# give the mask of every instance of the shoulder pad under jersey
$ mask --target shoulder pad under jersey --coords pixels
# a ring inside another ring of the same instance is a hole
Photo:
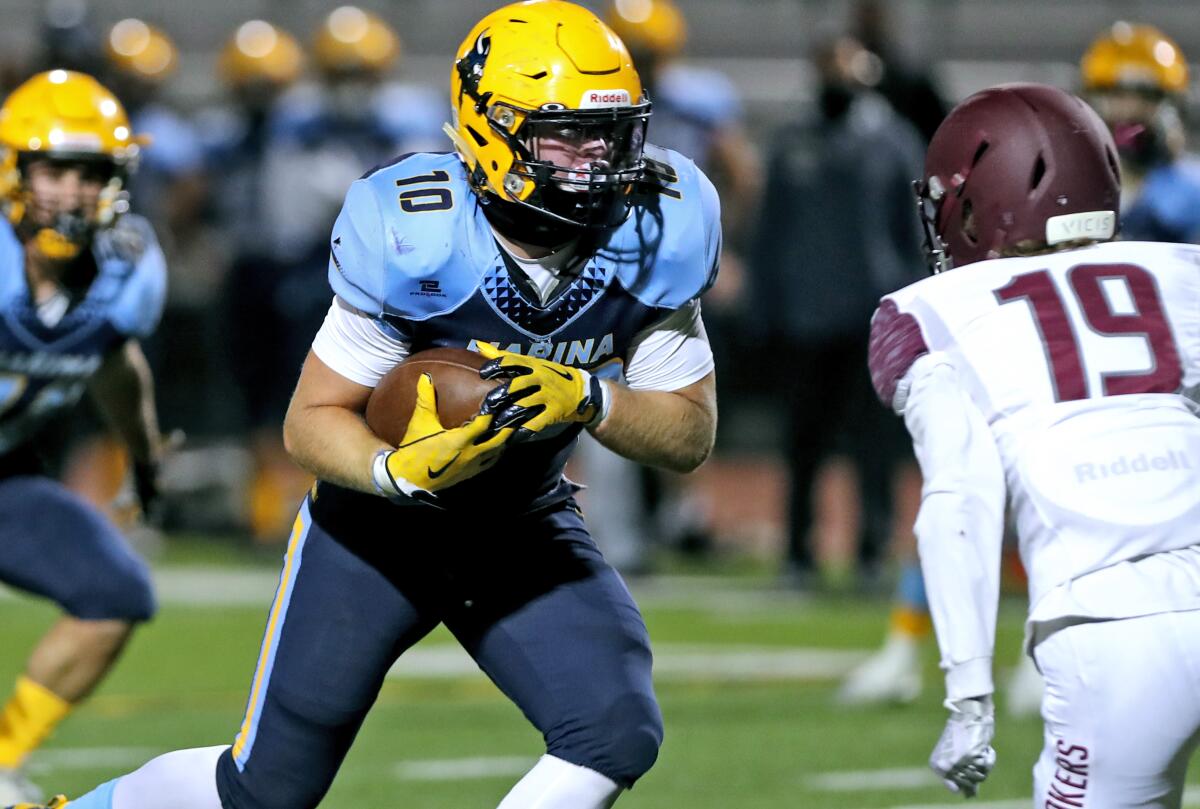
[[[455,154],[417,153],[373,170],[352,184],[332,232],[328,278],[333,291],[350,305],[373,316],[388,315],[419,321],[454,309],[472,295],[487,268],[495,262],[499,250],[467,182],[463,165]]]
[[[720,202],[712,184],[692,161],[676,152],[649,145],[645,151],[648,176],[638,192],[637,199],[626,221],[617,228],[599,252],[600,256],[616,262],[616,280],[637,299],[648,306],[676,309],[705,292],[715,282],[721,250]]]
[[[107,307],[108,319],[117,331],[130,337],[143,338],[151,334],[159,322],[165,301],[167,282],[166,261],[149,221],[137,215],[127,214],[119,219],[116,225],[98,232],[93,243],[93,252],[99,272],[89,297]]]

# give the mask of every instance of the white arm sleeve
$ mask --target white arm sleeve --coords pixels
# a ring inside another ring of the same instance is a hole
[[[712,352],[702,321],[699,301],[695,299],[634,337],[624,373],[628,386],[633,389],[672,391],[680,389],[700,380],[714,369]]]
[[[992,662],[999,591],[1001,544],[1004,524],[1005,480],[999,452],[983,415],[959,384],[954,367],[944,355],[935,353],[919,358],[906,375],[910,378],[904,416],[924,478],[921,506],[915,528],[929,603],[938,639],[948,699],[955,700],[993,693]]]
[[[312,350],[319,359],[338,374],[356,383],[373,388],[385,374],[409,355],[409,344],[386,333],[376,320],[335,296],[322,326],[314,339]]]

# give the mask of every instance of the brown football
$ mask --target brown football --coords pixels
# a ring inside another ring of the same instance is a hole
[[[500,382],[481,379],[477,371],[488,360],[477,352],[456,348],[436,348],[414,353],[386,374],[371,394],[366,411],[366,422],[374,433],[394,446],[400,443],[406,431],[416,400],[417,383],[421,374],[430,373],[436,392],[439,421],[447,428],[458,427],[470,420],[478,411],[485,395]]]

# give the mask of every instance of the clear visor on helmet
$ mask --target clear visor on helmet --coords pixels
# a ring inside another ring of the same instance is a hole
[[[548,182],[565,192],[584,193],[598,186],[626,185],[640,179],[644,167],[642,158],[648,112],[636,106],[601,110],[540,112],[530,115],[517,134],[525,152],[513,167],[520,173],[532,174],[539,183]]]

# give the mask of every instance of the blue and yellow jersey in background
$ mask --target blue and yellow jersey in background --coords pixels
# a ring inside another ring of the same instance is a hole
[[[126,214],[115,227],[97,233],[90,252],[79,260],[94,260],[97,274],[85,293],[55,320],[40,314],[31,296],[26,274],[24,249],[8,222],[0,222],[0,456],[29,443],[49,420],[64,413],[80,399],[92,374],[98,369],[105,357],[131,338],[145,338],[155,329],[162,310],[166,287],[166,270],[163,255],[151,227],[143,218]]]
[[[653,92],[654,111],[649,124],[649,136],[653,141],[690,157],[703,169],[710,170],[715,139],[720,131],[740,124],[743,112],[737,89],[725,75],[719,72],[686,65],[671,64],[657,70]]]
[[[1188,157],[1156,168],[1147,173],[1138,195],[1129,202],[1121,214],[1121,239],[1128,241],[1150,241],[1184,243],[1200,243],[1200,159]]]
[[[499,245],[456,154],[414,154],[370,173],[352,184],[332,233],[329,279],[335,293],[351,306],[375,318],[386,332],[409,343],[413,352],[436,347],[473,347],[479,340],[619,379],[635,335],[701,295],[715,279],[720,248],[719,202],[711,183],[690,160],[668,150],[647,146],[650,170],[627,220],[582,253],[577,271],[543,305]],[[509,446],[501,460],[487,472],[439,494],[442,505],[477,504],[479,496],[519,513],[567,498],[575,489],[561,474],[581,427],[576,425],[539,440]]]

